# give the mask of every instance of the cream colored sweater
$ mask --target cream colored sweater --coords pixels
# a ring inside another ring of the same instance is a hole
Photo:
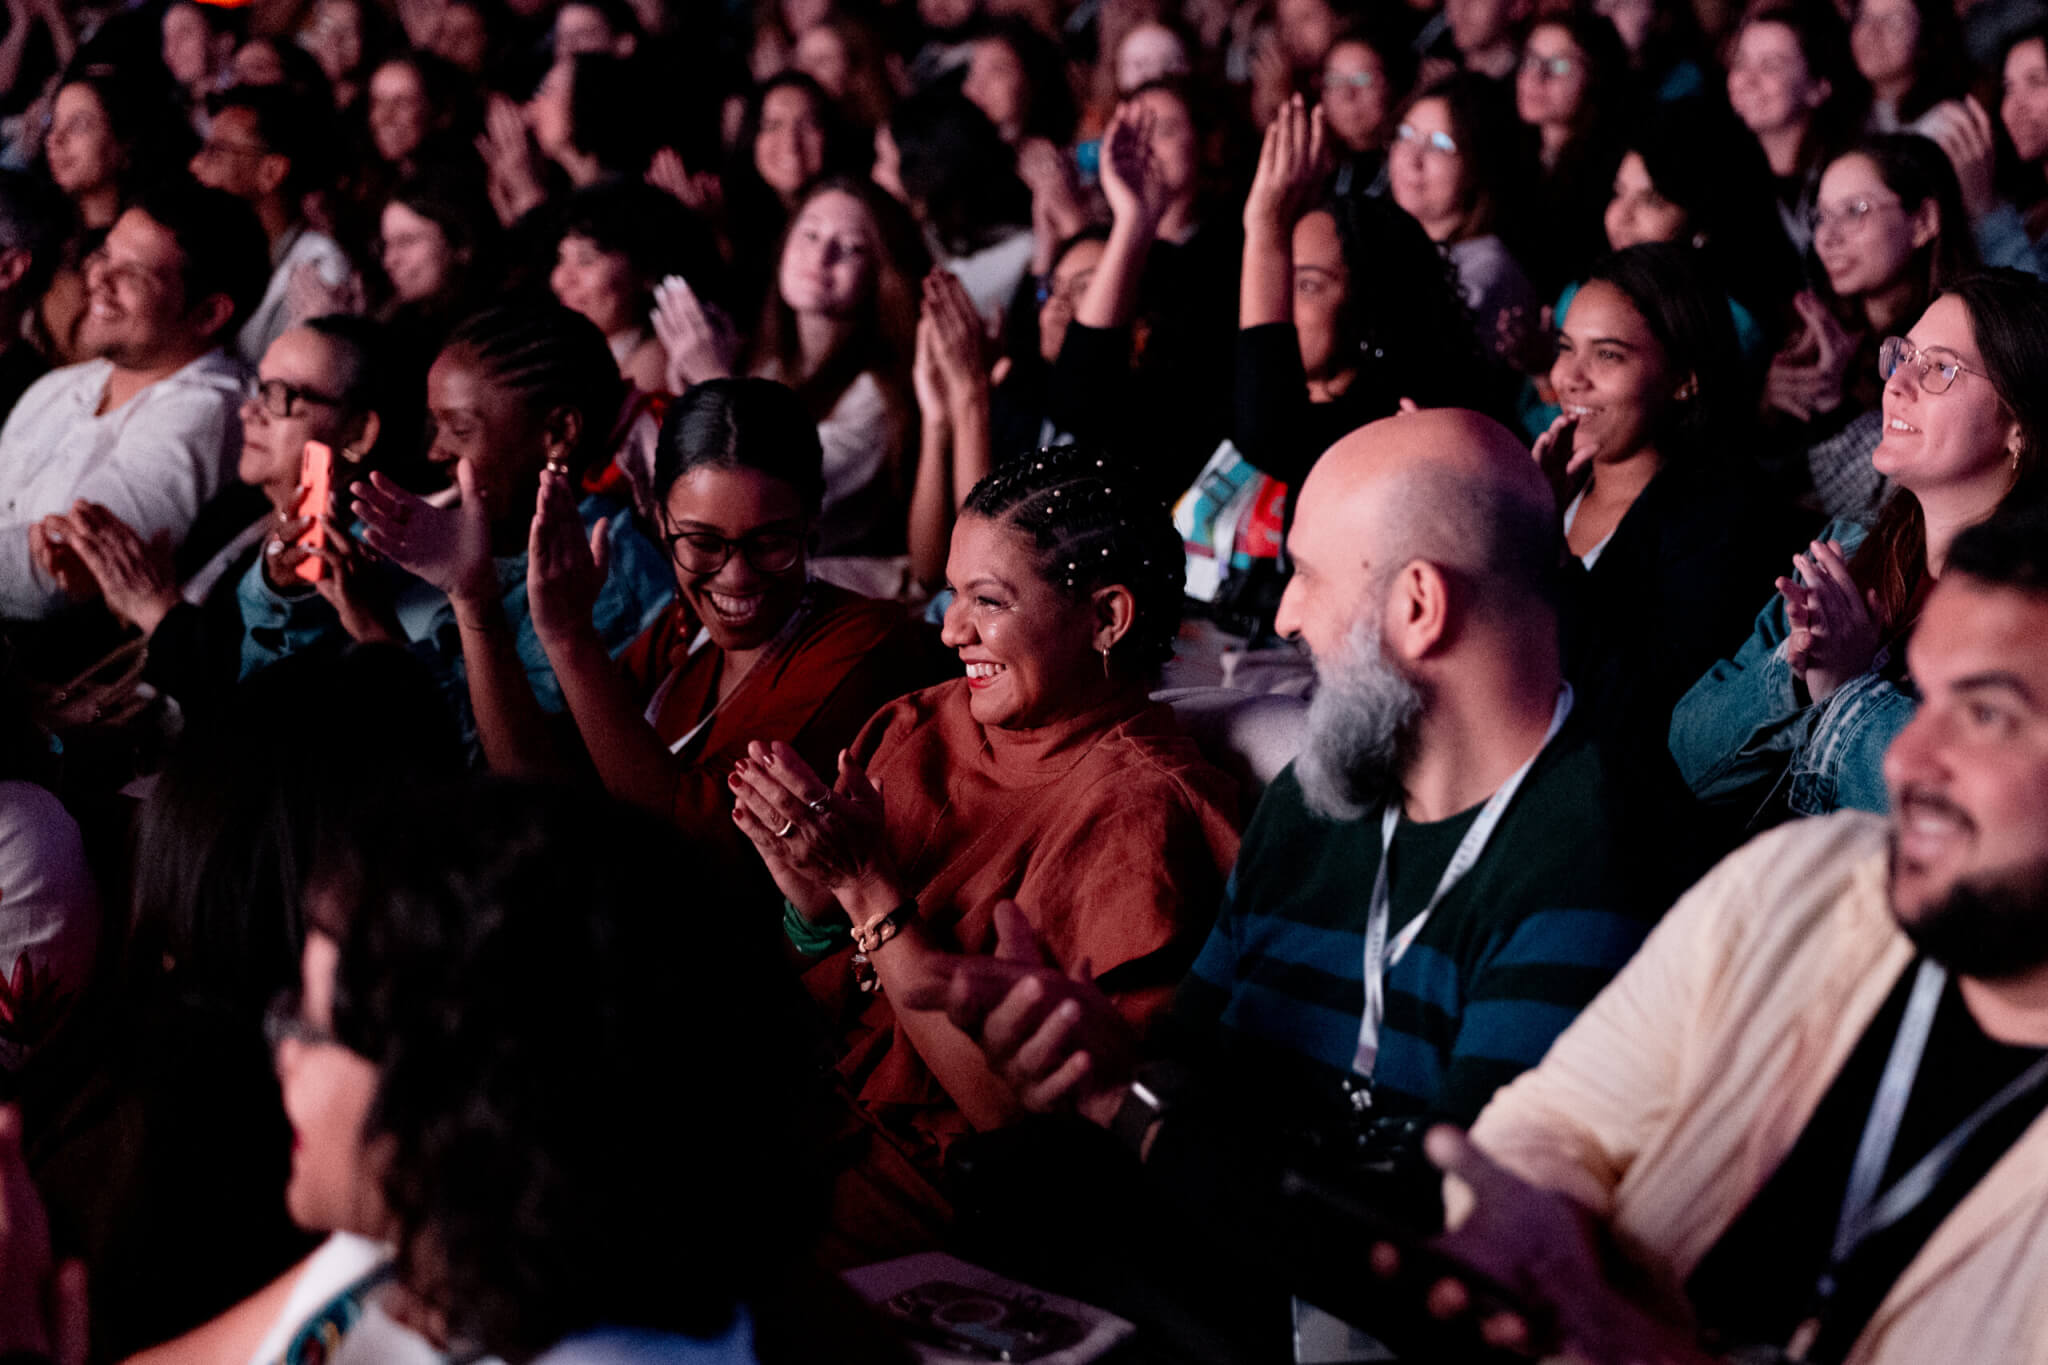
[[[1890,915],[1886,892],[1885,819],[1859,812],[1844,812],[1783,826],[1732,854],[1679,902],[1635,958],[1559,1039],[1541,1065],[1502,1091],[1474,1124],[1474,1141],[1525,1179],[1569,1194],[1606,1217],[1622,1240],[1681,1283],[1766,1181],[1795,1140],[1914,953]],[[1952,1212],[1902,1274],[1852,1349],[1846,1365],[2048,1362],[2048,1116],[2042,1117]]]

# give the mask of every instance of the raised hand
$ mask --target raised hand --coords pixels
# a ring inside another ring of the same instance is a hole
[[[487,109],[484,129],[474,143],[488,171],[488,195],[502,225],[509,226],[545,198],[520,107],[504,95],[492,95]]]
[[[330,284],[324,279],[315,263],[307,261],[295,266],[288,279],[286,302],[287,316],[298,322],[335,313],[359,314],[365,311],[366,299],[362,277],[359,271],[351,271],[339,284]]]
[[[789,744],[778,742],[750,744],[730,783],[736,797],[735,820],[764,853],[792,869],[805,881],[828,890],[843,906],[867,884],[887,881],[893,873],[886,844],[881,794],[847,753],[841,752],[837,782],[828,788]]]
[[[683,278],[672,274],[656,285],[650,322],[667,355],[666,383],[671,393],[679,395],[697,383],[730,376],[737,342],[729,322],[718,308],[705,306]]]
[[[717,218],[723,211],[722,183],[714,173],[690,173],[674,148],[664,147],[655,154],[645,175],[646,183],[669,194],[691,210],[712,219]]]
[[[457,462],[457,479],[462,498],[456,508],[439,508],[398,485],[379,471],[352,485],[352,512],[365,524],[364,540],[372,549],[444,593],[451,601],[494,602],[501,595],[490,550],[489,514],[477,485],[470,460]]]
[[[149,635],[181,600],[172,563],[172,552],[168,536],[161,534],[146,543],[133,529],[102,505],[80,501],[63,521],[67,543],[98,586],[101,597],[114,615]]]
[[[928,423],[944,424],[947,413],[947,395],[944,374],[937,359],[936,325],[928,309],[919,319],[916,329],[912,373],[914,395],[922,418]]]
[[[1794,557],[1796,577],[1775,580],[1786,601],[1788,627],[1787,660],[1814,702],[1822,701],[1845,683],[1867,671],[1874,661],[1881,639],[1879,600],[1875,591],[1858,589],[1838,542],[1814,541],[1806,554]]]
[[[1042,226],[1055,244],[1070,237],[1086,225],[1086,214],[1075,188],[1065,155],[1046,138],[1029,138],[1020,145],[1017,155],[1017,174],[1033,192],[1033,226]]]
[[[1578,417],[1562,412],[1532,444],[1532,457],[1550,485],[1560,510],[1567,506],[1583,484],[1600,446],[1597,439],[1576,440]]]
[[[1766,400],[1769,405],[1804,421],[1835,410],[1842,402],[1849,363],[1854,355],[1856,339],[1845,331],[1826,306],[1812,291],[1802,291],[1793,301],[1804,324],[1804,332],[1774,358],[1766,380]]]
[[[948,392],[956,398],[987,387],[987,331],[963,283],[949,270],[942,267],[931,270],[922,283],[923,318],[931,321],[934,345],[933,362],[939,369]]]
[[[1309,111],[1299,94],[1284,101],[1265,133],[1257,169],[1245,204],[1243,222],[1247,234],[1290,235],[1297,220],[1312,207],[1329,173],[1323,108]]]
[[[1936,105],[1916,121],[1916,128],[1941,147],[1955,168],[1965,210],[1972,220],[1980,219],[1997,205],[1994,177],[1996,151],[1991,117],[1974,95],[1960,100],[1949,100]]]
[[[536,634],[544,640],[570,638],[592,629],[595,604],[606,578],[608,554],[607,520],[600,520],[586,538],[568,476],[550,471],[542,473],[529,539],[527,574],[529,612]]]
[[[1137,224],[1149,232],[1155,232],[1168,207],[1168,194],[1151,147],[1152,116],[1136,103],[1120,104],[1104,137],[1100,182],[1115,221]]]

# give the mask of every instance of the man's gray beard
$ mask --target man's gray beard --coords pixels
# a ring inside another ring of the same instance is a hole
[[[1332,821],[1354,821],[1400,796],[1406,745],[1423,702],[1416,685],[1385,658],[1377,614],[1354,623],[1336,660],[1318,661],[1318,686],[1307,714],[1305,744],[1294,765],[1309,810]]]

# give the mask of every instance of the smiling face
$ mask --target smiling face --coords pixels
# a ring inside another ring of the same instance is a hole
[[[1088,601],[1076,601],[1044,578],[1033,546],[1024,534],[1003,523],[967,513],[954,526],[946,578],[957,594],[945,613],[941,640],[957,651],[967,673],[971,714],[981,725],[1007,729],[1033,729],[1080,710],[1100,696],[1105,687],[1095,611]]]
[[[1656,189],[1644,161],[1638,153],[1629,151],[1618,166],[1612,197],[1604,215],[1604,224],[1610,246],[1617,251],[1640,244],[1677,241],[1685,235],[1689,224],[1687,211],[1663,197]]]
[[[116,221],[100,250],[87,259],[85,271],[88,305],[79,329],[79,347],[89,355],[107,358],[126,368],[145,369],[186,352],[199,343],[189,316],[181,272],[185,260],[174,236],[139,210],[130,209]]]
[[[588,318],[608,336],[634,328],[638,323],[636,303],[642,287],[625,252],[604,250],[589,238],[572,233],[565,235],[558,246],[557,261],[550,275],[550,286],[560,303]]]
[[[1935,237],[1939,210],[1931,201],[1908,208],[1884,182],[1874,161],[1862,154],[1850,154],[1833,162],[1821,179],[1816,200],[1814,249],[1837,296],[1853,299],[1890,289],[1904,279],[1917,250]]]
[[[1936,299],[1906,337],[1927,360],[1958,362],[1969,372],[1957,373],[1945,393],[1928,393],[1914,364],[1902,364],[1886,382],[1881,399],[1886,429],[1871,459],[1875,470],[1917,494],[1984,485],[1987,506],[2009,482],[2010,453],[2020,439],[2019,427],[1987,377],[1966,307],[1953,295]]]
[[[664,538],[668,542],[679,594],[719,648],[728,652],[750,650],[768,643],[783,628],[805,591],[806,569],[802,548],[810,529],[799,494],[787,483],[755,470],[701,465],[682,474],[670,488],[664,509]],[[714,543],[717,538],[752,547],[753,556],[734,548],[721,566],[705,571],[728,548]],[[785,555],[794,551],[794,559],[778,569]]]
[[[386,206],[381,217],[381,262],[398,298],[408,302],[432,297],[446,285],[455,256],[441,227],[396,200]]]
[[[2021,161],[2038,162],[2048,155],[2048,43],[2039,38],[2032,38],[2014,45],[2006,60],[2003,76],[2002,120]]]
[[[1749,24],[1739,35],[1727,76],[1727,91],[1731,108],[1753,133],[1764,135],[1804,126],[1829,93],[1828,82],[1813,78],[1796,34],[1784,24],[1766,21]]]
[[[162,25],[162,59],[172,78],[180,84],[189,87],[201,84],[210,74],[212,55],[212,33],[196,4],[188,0],[181,0],[165,10]]]
[[[246,399],[242,405],[243,447],[237,464],[237,477],[245,484],[263,489],[277,507],[287,506],[300,480],[305,443],[314,440],[326,443],[338,454],[360,427],[343,406],[330,400],[341,396],[348,377],[343,371],[344,360],[333,343],[321,334],[303,327],[283,333],[266,351],[258,368],[258,379],[267,385],[278,381],[300,392],[288,417],[274,417],[259,398]]]
[[[551,434],[543,414],[532,413],[519,394],[495,380],[465,346],[457,344],[442,350],[427,375],[427,405],[431,439],[427,457],[454,482],[456,462],[468,458],[491,516],[494,554],[516,554],[524,547],[537,493],[539,474],[552,452],[567,456],[567,443],[560,434]]]
[[[112,184],[121,167],[121,157],[106,113],[93,89],[85,84],[71,84],[59,89],[45,146],[49,174],[60,190],[74,198]]]
[[[1400,124],[1388,161],[1390,191],[1396,203],[1424,226],[1434,240],[1445,241],[1455,235],[1457,221],[1470,209],[1464,187],[1465,163],[1456,146],[1447,102],[1437,97],[1416,101]],[[1453,150],[1443,148],[1446,141]]]
[[[810,96],[800,88],[784,86],[771,91],[763,102],[760,123],[754,145],[755,168],[765,183],[787,201],[824,167],[824,128]]]
[[[854,196],[839,190],[827,190],[810,197],[792,225],[780,263],[778,276],[781,298],[794,313],[838,317],[851,316],[864,306],[873,291],[875,276],[873,232],[866,209]]]
[[[1518,113],[1523,121],[1532,125],[1568,125],[1578,118],[1588,81],[1585,55],[1567,29],[1554,25],[1539,25],[1528,34],[1517,75],[1516,96]]]
[[[2048,825],[2039,816],[2048,806],[2048,604],[2038,595],[1978,583],[1959,573],[1942,576],[1929,597],[1906,652],[1920,705],[1885,755],[1884,772],[1892,808],[1891,900],[1893,913],[1931,951],[1968,976],[2014,975],[2039,965],[2048,939]]]
[[[334,940],[316,930],[309,934],[302,956],[302,980],[297,1018],[276,1047],[275,1060],[286,1114],[293,1131],[292,1166],[285,1199],[293,1221],[308,1229],[349,1231],[372,1237],[383,1235],[390,1220],[381,1192],[382,1144],[365,1141],[366,1123],[380,1080],[375,1065],[332,1039],[334,980],[340,951]]]
[[[368,124],[378,156],[387,162],[398,163],[412,156],[426,136],[429,128],[429,113],[424,89],[417,70],[407,62],[391,62],[380,67],[373,75],[368,88]]]
[[[1371,46],[1360,41],[1341,41],[1332,48],[1324,64],[1322,82],[1322,106],[1330,133],[1352,151],[1365,151],[1382,141],[1388,113],[1386,76],[1383,62]]]
[[[1654,439],[1654,431],[1686,377],[1672,374],[1666,353],[1633,303],[1619,288],[1604,280],[1590,280],[1578,291],[1559,327],[1557,358],[1550,374],[1564,412],[1578,417],[1577,440],[1599,440],[1601,461],[1619,460],[1647,448]]]

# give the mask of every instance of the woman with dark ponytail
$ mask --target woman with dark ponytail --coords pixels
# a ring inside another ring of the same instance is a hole
[[[953,533],[947,575],[955,592],[942,637],[958,653],[966,675],[883,708],[827,777],[820,777],[786,745],[755,745],[730,782],[738,800],[734,815],[786,895],[785,929],[795,951],[813,960],[805,981],[836,1022],[848,1114],[830,1254],[851,1264],[937,1244],[948,1209],[936,1186],[947,1144],[970,1129],[996,1128],[1018,1116],[1015,1098],[941,1013],[903,1008],[901,996],[933,970],[935,953],[994,953],[1005,916],[1021,916],[1069,969],[1085,962],[1127,1016],[1140,1025],[1164,1006],[1199,942],[1237,848],[1236,799],[1229,780],[1205,762],[1147,690],[1172,651],[1182,602],[1183,552],[1165,508],[1145,495],[1134,472],[1082,448],[1064,447],[1013,460],[972,490]]]

